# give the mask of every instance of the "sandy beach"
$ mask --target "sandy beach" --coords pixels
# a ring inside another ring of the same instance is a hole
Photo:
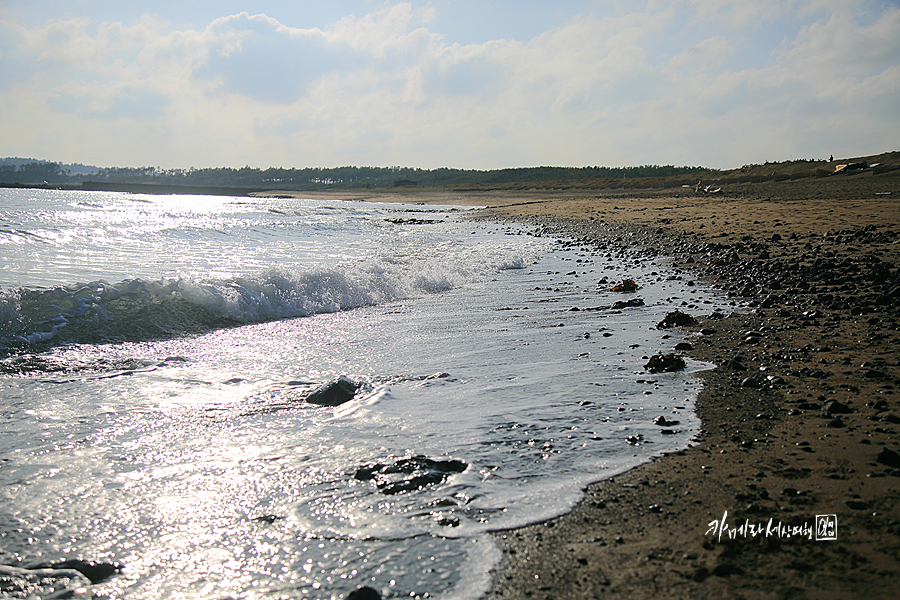
[[[733,185],[714,195],[683,188],[647,191],[437,192],[415,195],[417,201],[485,206],[487,214],[543,223],[549,232],[576,237],[586,243],[604,236],[666,256],[689,277],[717,286],[749,306],[728,316],[693,310],[687,355],[718,366],[700,374],[705,384],[696,406],[704,427],[694,446],[590,487],[575,510],[552,521],[498,534],[505,552],[490,598],[894,598],[900,586],[900,449],[898,444],[900,364],[900,273],[896,270],[900,243],[900,170],[887,173]],[[405,194],[379,196],[381,200],[413,200]]]
[[[506,216],[579,220],[571,228],[590,236],[591,220],[619,225],[621,239],[673,257],[676,266],[753,304],[750,311],[716,319],[697,311],[689,355],[719,365],[702,375],[705,385],[697,404],[704,428],[696,446],[591,487],[576,510],[559,519],[502,535],[506,561],[497,576],[492,598],[827,598],[895,598],[900,576],[900,529],[897,390],[900,363],[897,312],[900,291],[897,271],[900,175],[889,174],[736,186],[719,196],[686,191],[671,195],[567,197],[495,209]],[[831,515],[818,524],[836,521],[836,540],[810,540],[805,524],[815,530],[818,515]],[[778,523],[803,529],[787,538],[771,529]]]

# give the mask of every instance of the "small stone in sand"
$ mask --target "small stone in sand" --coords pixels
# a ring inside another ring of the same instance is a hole
[[[686,365],[684,360],[680,356],[672,354],[662,355],[658,354],[651,357],[645,367],[650,373],[663,372],[670,372],[684,369]]]
[[[882,447],[879,451],[876,457],[876,461],[881,464],[893,467],[900,467],[900,454],[885,447]]]
[[[676,310],[667,314],[664,319],[657,324],[657,328],[661,329],[679,326],[688,326],[697,324],[697,319],[690,315]]]

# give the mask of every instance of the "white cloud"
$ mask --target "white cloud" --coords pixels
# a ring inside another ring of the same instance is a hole
[[[423,28],[414,25],[423,25],[433,18],[433,11],[429,10],[416,12],[409,3],[402,3],[393,6],[385,5],[362,18],[346,17],[329,29],[327,34],[330,40],[346,44],[356,49],[369,52],[378,57],[382,57],[399,46],[417,46],[432,35]]]
[[[803,28],[797,38],[790,47],[780,49],[777,54],[780,61],[792,64],[797,68],[812,69],[816,74],[839,73],[851,75],[860,71],[871,72],[896,63],[900,54],[900,7],[887,8],[879,20],[870,26],[861,26],[844,15],[833,15],[829,18],[818,20]]]
[[[497,39],[475,44],[458,44],[431,31],[436,12],[404,3],[376,5],[370,12],[306,28],[293,27],[267,14],[228,14],[199,27],[178,26],[148,14],[129,23],[96,21],[82,16],[29,28],[13,22],[0,23],[0,111],[18,116],[0,126],[0,153],[104,164],[160,164],[164,166],[394,164],[483,168],[543,164],[595,164],[684,163],[724,166],[817,152],[827,138],[828,151],[837,153],[842,139],[887,150],[900,119],[890,107],[898,105],[900,9],[863,2],[829,12],[823,1],[742,3],[707,0],[649,3],[646,10],[597,14],[581,4],[568,21],[531,39]],[[857,117],[861,112],[880,115],[881,123]]]
[[[704,69],[713,68],[720,68],[735,51],[735,49],[728,39],[720,35],[716,35],[684,49],[684,51],[670,59],[669,64],[674,67],[699,67]]]
[[[781,0],[688,0],[687,4],[693,8],[702,21],[713,23],[730,28],[755,28],[770,24],[776,20],[784,18],[794,10],[797,2]]]

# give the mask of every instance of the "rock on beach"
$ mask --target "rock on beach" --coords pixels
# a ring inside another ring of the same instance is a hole
[[[657,324],[657,328],[662,329],[695,325],[699,322],[696,318],[688,314],[676,310],[669,313]]]
[[[400,459],[388,464],[378,463],[359,467],[352,476],[356,479],[362,481],[374,481],[378,490],[385,495],[392,495],[417,490],[429,485],[434,485],[444,481],[453,474],[465,471],[468,466],[464,461],[450,459],[438,460],[419,455],[411,457]]]
[[[322,406],[338,406],[353,399],[361,385],[342,375],[331,382],[325,383],[314,389],[305,397],[306,402]]]
[[[686,365],[685,361],[681,356],[673,354],[658,354],[651,357],[644,367],[651,373],[664,372],[671,372],[684,369]]]

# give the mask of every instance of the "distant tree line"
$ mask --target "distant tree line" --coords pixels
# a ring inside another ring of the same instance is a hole
[[[74,177],[71,173],[64,171],[61,165],[57,163],[32,162],[19,165],[11,164],[0,164],[0,183],[6,183],[10,184],[17,183],[27,184],[36,183],[48,183],[52,184],[71,183]]]
[[[548,166],[491,170],[471,170],[444,168],[424,169],[394,166],[390,167],[367,167],[347,166],[331,168],[244,168],[163,169],[152,167],[126,168],[102,168],[91,174],[74,173],[58,163],[33,162],[18,165],[0,164],[0,183],[21,184],[43,183],[80,185],[83,181],[211,186],[296,190],[329,187],[393,187],[398,181],[406,185],[431,186],[447,186],[467,184],[492,184],[597,178],[616,178],[661,177],[685,174],[709,170],[702,167],[663,165],[651,165],[624,167],[552,167]]]

